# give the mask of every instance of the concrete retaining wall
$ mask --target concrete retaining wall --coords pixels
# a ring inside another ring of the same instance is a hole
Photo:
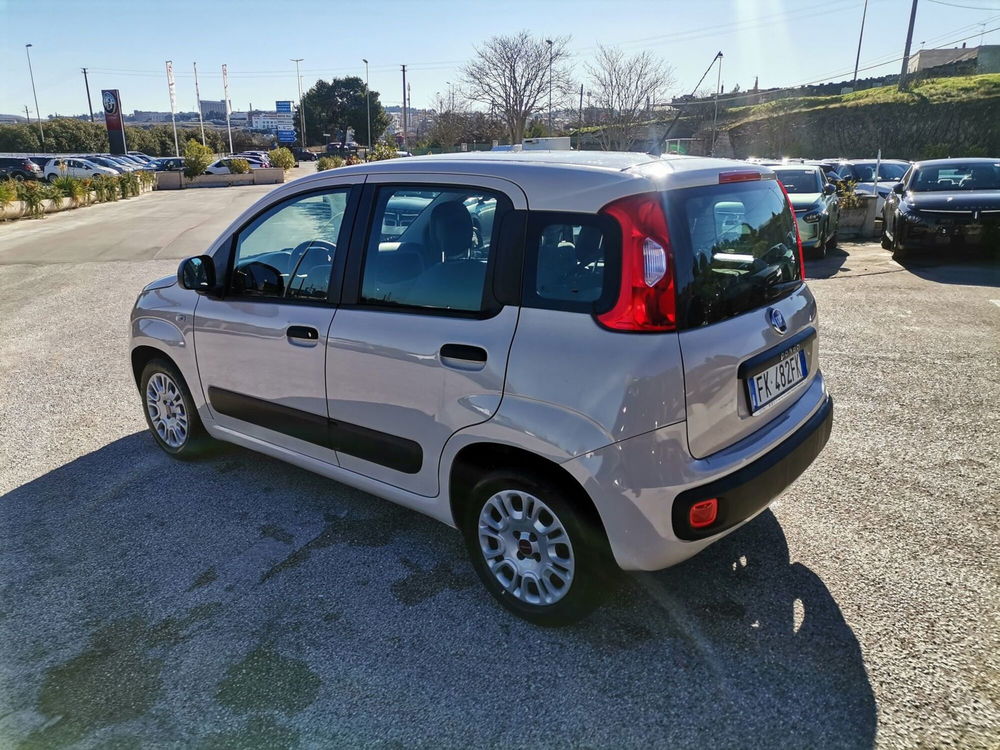
[[[167,190],[206,187],[218,187],[283,183],[285,178],[285,171],[279,168],[255,169],[248,174],[202,175],[190,180],[186,179],[181,172],[156,172],[157,181],[156,190]]]

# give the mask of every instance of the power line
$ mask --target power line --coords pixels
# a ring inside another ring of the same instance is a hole
[[[945,6],[966,9],[970,9],[984,11],[995,11],[1000,10],[1000,6],[987,7],[977,6],[972,6],[946,2],[942,0],[926,0],[929,2]]]

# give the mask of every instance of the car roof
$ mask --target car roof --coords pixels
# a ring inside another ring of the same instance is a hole
[[[841,160],[841,164],[861,165],[862,164],[874,164],[878,162],[885,164],[899,164],[903,165],[911,163],[904,160],[884,158],[880,160],[876,158],[862,158],[860,159],[851,159]]]
[[[974,157],[958,157],[954,158],[950,158],[926,160],[913,163],[915,167],[938,166],[993,166],[1000,165],[1000,158]]]

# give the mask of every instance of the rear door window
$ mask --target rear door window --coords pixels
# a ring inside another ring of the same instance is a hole
[[[789,293],[801,283],[802,278],[794,219],[780,186],[775,179],[716,185],[672,191],[665,195],[670,233],[677,266],[679,315],[685,327],[697,327],[726,319],[765,305]]]

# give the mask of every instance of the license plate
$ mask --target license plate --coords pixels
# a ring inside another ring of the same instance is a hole
[[[808,373],[805,352],[801,347],[795,347],[782,355],[779,361],[745,379],[749,400],[751,413],[754,413],[786,392],[805,379]]]

